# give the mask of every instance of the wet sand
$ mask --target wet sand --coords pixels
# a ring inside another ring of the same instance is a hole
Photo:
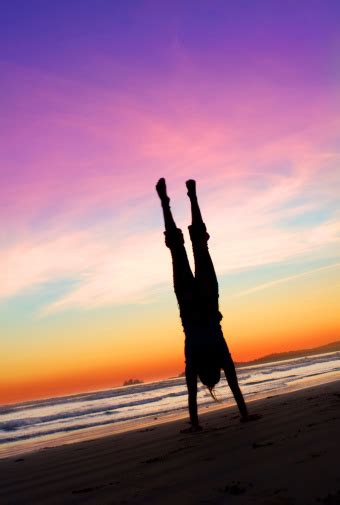
[[[179,431],[187,426],[183,419],[94,440],[41,450],[37,452],[0,460],[0,505],[39,504],[177,504],[225,504],[298,505],[321,504],[334,505],[340,503],[340,469],[339,460],[340,438],[340,380],[333,382],[252,402],[251,410],[263,416],[260,420],[248,423],[240,423],[235,406],[201,415],[202,432],[195,434],[183,434]]]

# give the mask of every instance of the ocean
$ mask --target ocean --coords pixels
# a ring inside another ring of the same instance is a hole
[[[133,428],[163,422],[174,417],[185,417],[187,413],[187,392],[184,378],[180,377],[151,383],[146,383],[93,392],[26,402],[0,407],[0,458],[42,448],[92,438]],[[284,391],[299,389],[317,383],[329,381],[339,376],[340,366],[340,352],[323,354],[256,365],[238,367],[239,382],[246,400],[250,401],[257,398],[274,395]],[[216,397],[224,403],[218,405],[226,406],[233,403],[232,395],[223,377],[216,389]],[[199,412],[201,412],[216,405],[205,387],[199,384],[198,393]]]

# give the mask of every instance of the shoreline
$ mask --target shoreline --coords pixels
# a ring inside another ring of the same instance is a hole
[[[86,441],[95,440],[118,435],[142,429],[146,429],[156,427],[159,425],[180,421],[188,422],[188,413],[185,409],[184,411],[168,414],[154,418],[144,418],[126,422],[116,423],[108,425],[82,429],[64,433],[57,436],[34,438],[28,440],[3,444],[0,448],[0,461],[11,457],[24,455],[51,448],[67,445],[77,444]],[[275,397],[284,394],[288,394],[314,386],[325,384],[339,380],[339,373],[335,372],[330,372],[307,379],[291,382],[289,386],[279,388],[274,391],[257,393],[252,396],[245,397],[247,404],[251,404],[265,398],[271,397]],[[227,400],[219,403],[214,403],[208,406],[199,407],[199,416],[201,418],[213,412],[231,408],[236,405],[232,397]]]
[[[132,503],[137,504],[208,503],[221,504],[226,503],[271,505],[339,504],[340,494],[337,442],[340,437],[338,425],[340,414],[340,379],[255,401],[251,410],[262,415],[261,420],[240,424],[237,410],[234,406],[205,413],[201,417],[203,431],[195,434],[180,434],[184,422],[179,420],[101,438],[46,449],[18,457],[9,457],[0,461],[0,501],[2,505],[51,504],[101,504]]]

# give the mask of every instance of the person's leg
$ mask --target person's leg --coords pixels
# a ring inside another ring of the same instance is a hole
[[[183,235],[181,230],[177,228],[170,209],[170,199],[167,194],[165,181],[162,177],[158,182],[156,186],[156,190],[159,196],[162,205],[165,228],[165,242],[171,253],[172,259],[174,289],[179,305],[181,316],[192,301],[194,287],[194,277],[192,272],[190,266],[185,248]]]
[[[166,183],[165,178],[160,178],[156,185],[156,190],[161,202],[165,227],[166,233],[176,233],[177,229],[176,224],[173,218],[170,207],[170,199],[167,194]]]
[[[197,282],[197,286],[205,297],[210,299],[210,303],[218,310],[218,283],[215,271],[208,247],[209,234],[207,232],[205,223],[203,221],[197,198],[196,189],[196,184],[194,180],[188,180],[186,184],[191,205],[192,224],[189,227],[190,236],[192,243],[195,265],[195,277]]]

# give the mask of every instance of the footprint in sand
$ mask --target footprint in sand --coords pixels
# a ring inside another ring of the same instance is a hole
[[[340,490],[339,490],[333,494],[329,493],[326,497],[322,498],[317,498],[317,503],[320,503],[324,505],[339,505],[340,501]]]
[[[186,445],[186,446],[178,448],[168,452],[162,456],[158,457],[150,458],[146,460],[141,462],[141,463],[146,464],[150,464],[155,463],[162,462],[168,457],[178,453],[179,452],[187,450],[196,447],[193,445]]]
[[[223,491],[223,492],[234,496],[244,494],[246,491],[246,486],[242,485],[241,484],[239,481],[232,481],[231,484],[226,485]],[[248,485],[252,487],[254,485],[251,483]]]
[[[72,494],[83,494],[88,493],[99,490],[105,487],[112,486],[115,484],[117,484],[116,485],[120,483],[120,481],[118,481],[114,483],[113,482],[109,482],[109,483],[91,487],[84,488],[80,489],[72,490]]]
[[[72,494],[79,494],[92,492],[98,490],[102,488],[104,486],[93,486],[95,487],[90,487],[76,490],[72,490]]]
[[[160,462],[162,461],[162,459],[158,457],[153,457],[155,458],[151,458],[141,462],[144,464],[150,464]]]
[[[267,441],[269,442],[258,443],[254,442],[252,445],[253,450],[254,449],[270,446],[274,445],[273,442],[271,442]]]

